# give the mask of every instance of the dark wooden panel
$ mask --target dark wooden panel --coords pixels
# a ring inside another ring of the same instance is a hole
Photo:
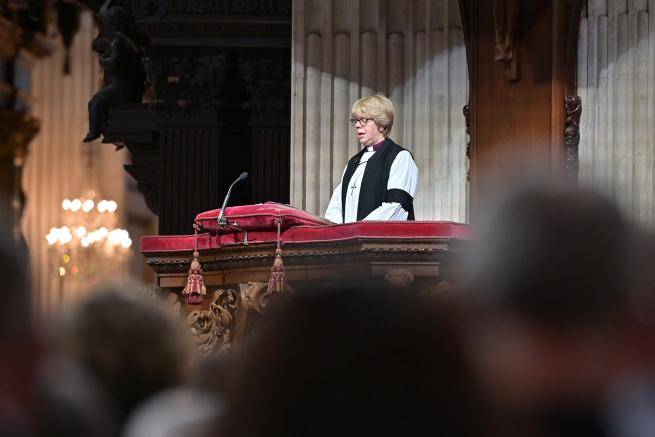
[[[159,233],[163,235],[176,234],[188,234],[193,232],[192,226],[194,217],[200,212],[219,207],[222,201],[220,190],[227,179],[221,167],[219,126],[197,127],[177,127],[164,129],[161,136],[160,213]]]
[[[563,167],[565,98],[574,88],[569,82],[576,76],[570,34],[577,35],[579,20],[574,16],[580,11],[565,0],[541,1],[537,2],[521,0],[517,34],[519,67],[519,78],[515,82],[507,78],[505,62],[494,61],[495,31],[493,16],[493,1],[479,0],[461,0],[460,4],[467,47],[467,54],[470,77],[471,137],[471,214],[474,219],[479,208],[490,196],[538,173],[559,178]]]
[[[289,126],[253,126],[252,162],[252,177],[251,182],[252,198],[254,203],[269,201],[275,201],[288,204],[290,193],[289,185],[290,177],[290,133]]]

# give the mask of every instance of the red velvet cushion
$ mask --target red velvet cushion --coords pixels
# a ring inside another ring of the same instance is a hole
[[[303,225],[312,226],[332,224],[331,222],[323,218],[290,206],[274,202],[267,202],[262,204],[247,205],[230,207],[226,207],[226,215],[230,224],[236,222],[239,228],[249,231],[260,230],[277,230],[276,220],[280,220],[282,230],[295,226]],[[202,231],[207,231],[215,234],[217,227],[217,219],[221,209],[215,209],[197,215],[195,220],[199,225]],[[219,233],[233,233],[235,229],[225,228],[219,230]]]

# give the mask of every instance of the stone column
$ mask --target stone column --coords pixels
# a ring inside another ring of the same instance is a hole
[[[655,1],[596,0],[589,2],[582,19],[579,40],[578,73],[578,89],[584,103],[581,121],[580,164],[580,182],[613,197],[627,214],[645,225],[655,225],[654,179],[654,159],[655,131],[653,127],[653,119],[655,115]]]

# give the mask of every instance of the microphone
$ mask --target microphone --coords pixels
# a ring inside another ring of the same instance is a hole
[[[227,219],[225,216],[225,209],[232,192],[233,187],[239,182],[246,179],[248,176],[248,172],[242,172],[239,176],[230,186],[224,199],[221,209],[220,213],[217,220],[217,227],[226,226],[227,224]]]

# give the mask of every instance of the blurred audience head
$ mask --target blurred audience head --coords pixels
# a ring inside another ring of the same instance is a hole
[[[107,392],[97,379],[88,371],[75,362],[62,356],[52,355],[43,360],[37,379],[36,401],[34,413],[37,435],[48,436],[87,437],[113,437],[119,434],[119,426],[116,413],[116,406],[109,397]]]
[[[632,231],[615,206],[600,196],[590,192],[550,187],[524,189],[500,203],[484,227],[480,245],[480,255],[474,277],[474,290],[479,299],[490,307],[512,312],[536,323],[567,325],[598,322],[603,323],[620,311],[626,305],[629,281],[628,256],[632,240]]]
[[[160,390],[171,387],[181,382],[185,368],[185,351],[182,333],[183,329],[158,301],[143,297],[130,287],[114,288],[98,291],[76,308],[69,318],[67,340],[64,348],[69,355],[96,376],[118,407],[120,416],[123,420],[136,405]]]
[[[635,270],[637,231],[621,215],[616,207],[603,197],[588,191],[543,186],[523,189],[498,204],[496,212],[490,215],[479,241],[479,258],[475,264],[467,296],[477,311],[470,324],[475,354],[487,394],[498,407],[517,411],[593,411],[598,408],[611,384],[626,371],[626,328],[634,319],[633,305],[637,283]]]
[[[235,358],[235,354],[230,350],[213,351],[206,355],[199,356],[195,361],[193,371],[191,372],[190,381],[191,385],[196,388],[209,391],[222,398],[232,389],[232,385],[234,381],[234,373],[238,364]]]
[[[311,436],[399,434],[410,435],[472,435],[478,418],[475,386],[458,330],[445,309],[438,309],[406,293],[350,284],[311,290],[296,290],[296,296],[258,327],[256,334],[242,350],[236,378],[222,430],[225,435],[300,435]]]

